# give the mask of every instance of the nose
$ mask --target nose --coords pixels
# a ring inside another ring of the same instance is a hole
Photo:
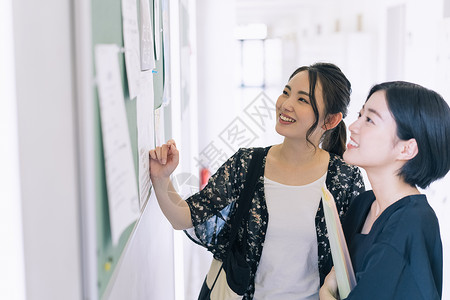
[[[360,124],[360,122],[358,122],[362,119],[359,117],[358,119],[353,122],[353,123],[349,125],[349,130],[351,133],[355,133],[359,130]]]
[[[281,95],[279,99],[280,103],[280,107],[282,111],[287,111],[291,112],[293,111],[292,98],[294,97],[291,97],[283,98]]]

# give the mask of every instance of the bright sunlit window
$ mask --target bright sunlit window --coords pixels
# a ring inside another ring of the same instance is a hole
[[[241,40],[240,42],[241,46],[240,50],[241,54],[241,87],[265,87],[265,63],[264,56],[265,58],[264,44],[265,46],[264,40]]]
[[[265,87],[265,40],[267,36],[267,26],[264,24],[250,24],[248,25],[236,27],[235,36],[239,43],[239,59],[240,81],[241,87]]]

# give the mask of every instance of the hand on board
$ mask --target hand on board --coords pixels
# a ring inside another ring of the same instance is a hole
[[[169,178],[170,176],[176,168],[179,162],[179,152],[176,146],[175,141],[171,139],[165,144],[149,151],[150,161],[150,174],[152,181],[160,179]]]

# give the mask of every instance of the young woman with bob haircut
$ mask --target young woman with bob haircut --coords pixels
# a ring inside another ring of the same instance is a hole
[[[443,177],[448,173],[450,166],[450,110],[448,105],[440,95],[419,85],[407,82],[397,81],[378,84],[372,88],[357,120],[349,126],[351,137],[344,155],[344,160],[348,163],[365,168],[373,190],[360,194],[351,204],[343,223],[343,227],[358,284],[345,299],[382,299],[409,300],[418,299],[427,300],[442,299],[443,255],[438,220],[425,195],[420,192],[418,188],[426,188],[434,181]],[[332,269],[320,291],[320,300],[338,299],[335,273]]]

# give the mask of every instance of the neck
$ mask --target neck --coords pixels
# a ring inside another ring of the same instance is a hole
[[[306,142],[302,143],[295,142],[287,139],[284,139],[283,143],[279,145],[279,157],[284,161],[288,162],[292,165],[302,165],[308,163],[314,162],[322,157],[325,151],[316,145],[316,149],[312,145]]]
[[[376,200],[375,201],[379,208],[379,214],[383,211],[389,206],[401,199],[407,196],[411,195],[420,194],[418,189],[406,183],[400,176],[396,175],[396,170],[375,171],[371,170],[366,170],[373,191],[375,195]]]

